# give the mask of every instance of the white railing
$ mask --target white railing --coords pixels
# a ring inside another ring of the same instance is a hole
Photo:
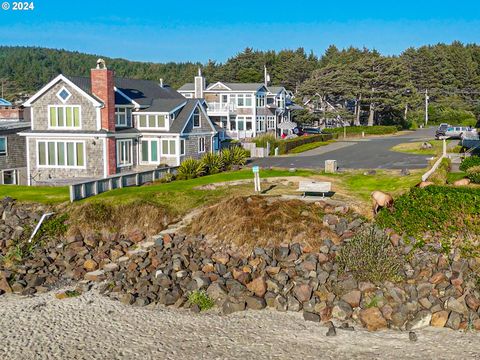
[[[140,172],[120,174],[96,180],[87,181],[70,185],[70,200],[71,202],[84,199],[93,196],[112,190],[125,187],[134,186],[139,186],[162,178],[169,173],[176,174],[178,167],[168,167],[166,168],[162,168]]]
[[[225,113],[234,111],[236,108],[234,104],[232,103],[226,103],[212,102],[208,102],[208,106],[207,110],[208,112],[217,113]]]

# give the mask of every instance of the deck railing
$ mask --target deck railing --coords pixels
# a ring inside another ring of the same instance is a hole
[[[145,171],[130,173],[120,174],[96,180],[87,181],[70,185],[70,200],[71,202],[83,199],[103,193],[112,190],[125,187],[138,186],[161,179],[167,174],[176,174],[178,167],[167,167],[165,168],[161,168]]]

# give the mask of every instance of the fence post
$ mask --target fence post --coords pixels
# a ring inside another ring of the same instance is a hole
[[[70,202],[73,202],[75,199],[75,189],[74,185],[70,185]]]
[[[137,173],[135,176],[135,185],[138,186],[140,185],[140,174]]]

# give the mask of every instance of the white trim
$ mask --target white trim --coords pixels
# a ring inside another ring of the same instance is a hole
[[[104,105],[91,96],[91,95],[87,93],[62,74],[60,74],[42,88],[25,102],[23,105],[24,107],[28,107],[32,106],[32,103],[36,100],[53,86],[59,81],[62,80],[88,99],[96,106],[100,107]]]
[[[199,155],[201,153],[205,153],[206,151],[206,138],[204,137],[199,137],[198,140],[198,151]],[[200,143],[201,145],[201,140],[203,140],[203,150],[201,150],[201,148]]]
[[[163,138],[159,138],[160,151],[160,155],[164,157],[170,157],[170,158],[179,156],[178,153],[177,145],[178,141],[178,137],[174,137],[168,138],[170,137],[165,137]],[[174,141],[175,143],[175,154],[170,154],[170,141]],[[163,141],[169,141],[168,146],[168,152],[167,154],[163,152]]]
[[[193,133],[182,133],[182,137],[184,135],[194,136],[195,135],[214,135],[217,133],[215,132],[195,132]]]
[[[180,139],[179,144],[180,142],[179,155],[181,156],[185,156],[186,154],[186,139],[184,139],[180,138],[179,141]],[[182,141],[184,145],[183,148],[183,152],[182,154],[181,147],[182,149],[181,145]]]
[[[102,108],[98,107],[96,109],[96,116],[97,130],[101,130],[102,129],[101,118],[101,109]]]
[[[30,186],[31,186],[31,182],[30,165],[30,147],[29,149],[30,143],[30,138],[26,138],[27,159],[27,185]]]
[[[135,124],[137,129],[142,130],[149,130],[156,129],[165,131],[169,131],[170,126],[168,117],[169,113],[142,113],[138,114],[134,114],[139,118],[135,118]],[[157,126],[151,127],[149,126],[141,127],[140,116],[146,116],[146,124],[149,124],[149,117],[154,115],[155,119],[155,125]],[[164,125],[166,126],[160,127],[158,125],[158,117],[163,115],[164,119]]]
[[[61,169],[86,169],[87,160],[86,155],[86,142],[83,140],[76,141],[64,140],[38,139],[37,138],[36,145],[36,164],[37,168],[42,169],[54,168]],[[57,143],[65,143],[65,165],[67,162],[67,143],[74,143],[74,162],[76,163],[78,162],[77,149],[76,143],[83,143],[83,152],[84,166],[57,165],[47,165],[49,164],[41,165],[39,163],[39,143],[44,141],[45,145],[45,159],[47,164],[49,159],[48,148],[48,143],[52,141],[55,145],[55,162],[58,162],[57,154],[58,150]]]
[[[7,136],[0,136],[0,139],[5,139],[5,154],[0,154],[0,156],[4,156],[7,157],[8,155],[8,141]]]
[[[103,138],[103,157],[104,171],[103,171],[105,179],[108,175],[108,163],[107,158],[108,154],[107,147],[107,138]]]
[[[115,86],[114,87],[114,91],[118,92],[118,93],[133,104],[137,107],[142,107],[139,104],[125,94]]]
[[[159,164],[160,162],[161,155],[160,154],[160,149],[161,143],[160,138],[156,137],[158,138],[145,138],[141,139],[138,143],[139,144],[138,148],[139,154],[139,164],[144,165]],[[157,159],[156,161],[152,161],[152,155],[151,146],[152,141],[157,143]],[[143,150],[142,143],[144,142],[148,143],[147,154],[148,160],[146,161],[143,160]]]
[[[141,135],[142,137],[149,136],[153,136],[153,137],[157,136],[161,136],[177,138],[181,135],[180,134],[172,133],[156,133],[142,132]]]
[[[232,89],[225,85],[223,82],[219,81],[207,87],[204,91],[210,91],[208,90],[215,91],[219,90],[220,89],[216,89],[210,90],[213,88],[218,85],[220,85],[224,87],[226,89],[222,89],[223,91],[228,90],[228,91],[232,91]]]
[[[119,139],[121,140],[116,140],[116,151],[117,167],[120,168],[130,166],[134,165],[133,164],[133,143],[132,139]],[[127,163],[121,164],[120,157],[121,154],[120,147],[124,145],[118,143],[130,143],[130,153],[129,160],[131,160]]]
[[[72,95],[72,94],[65,86],[61,86],[63,87],[56,93],[57,98],[64,104],[69,100]],[[68,94],[66,99],[63,99],[60,95],[61,92],[65,90],[67,93]]]
[[[18,172],[16,168],[9,168],[7,169],[3,169],[0,171],[1,175],[0,183],[3,185],[18,185]],[[13,183],[11,184],[5,184],[4,179],[5,172],[13,172]]]
[[[61,130],[66,129],[70,129],[77,130],[82,129],[82,109],[81,105],[47,105],[47,128],[50,130],[54,130],[58,129]],[[52,108],[56,108],[57,122],[58,125],[58,108],[62,108],[64,109],[63,114],[63,118],[65,126],[51,126],[50,123],[50,109]],[[79,110],[79,126],[66,126],[66,109],[71,107],[72,109],[72,124],[74,124],[74,113],[73,108],[78,108]]]
[[[82,132],[76,133],[64,133],[42,132],[35,132],[25,133],[21,132],[17,134],[28,138],[57,138],[74,137],[72,138],[78,137],[101,138],[109,137],[113,137],[114,136],[104,133],[97,134],[95,133],[80,133]]]

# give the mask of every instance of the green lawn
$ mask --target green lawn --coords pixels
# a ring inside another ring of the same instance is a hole
[[[431,155],[433,156],[442,154],[443,148],[443,140],[432,140],[427,142],[432,144],[432,148],[426,149],[422,149],[421,147],[424,142],[412,142],[399,144],[391,148],[391,151],[414,154],[425,155]],[[452,140],[447,140],[447,148],[450,141]]]
[[[56,204],[69,201],[69,187],[34,187],[10,185],[0,185],[0,199],[8,196],[23,202],[31,202],[49,204]]]
[[[289,154],[296,154],[300,153],[317,148],[323,146],[325,146],[333,142],[334,141],[326,141],[322,142],[314,142],[301,145],[289,151]]]

